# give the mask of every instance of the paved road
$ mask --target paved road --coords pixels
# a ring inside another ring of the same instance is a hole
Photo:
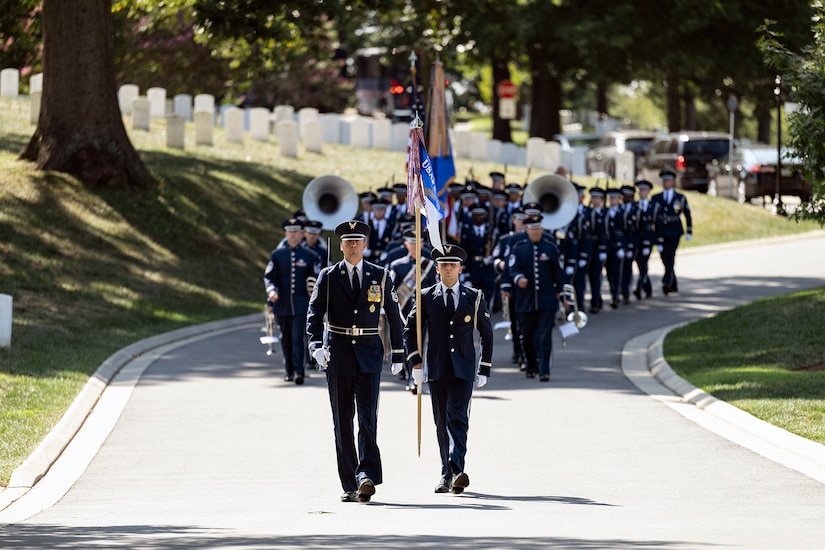
[[[443,547],[502,548],[552,547],[567,548],[816,548],[825,540],[825,488],[823,484],[722,438],[640,391],[621,373],[622,349],[631,338],[669,325],[693,320],[761,297],[825,285],[825,232],[803,238],[778,240],[762,244],[713,247],[681,252],[676,262],[682,294],[671,298],[658,297],[591,317],[591,324],[562,349],[557,340],[555,369],[549,385],[527,379],[509,364],[510,346],[497,334],[493,378],[473,399],[467,471],[472,483],[463,496],[433,494],[440,469],[427,395],[424,399],[424,433],[421,458],[416,456],[415,399],[388,375],[382,385],[379,436],[386,478],[370,504],[339,503],[331,418],[323,377],[315,375],[301,388],[285,382],[258,342],[259,324],[241,327],[147,355],[143,368],[126,369],[109,389],[74,445],[28,496],[0,514],[0,521],[16,521],[0,528],[0,547],[27,548],[207,548]],[[115,425],[84,472],[90,449],[96,449],[94,423]],[[74,477],[78,478],[57,503],[25,520],[27,508],[37,513],[37,503],[57,499]]]

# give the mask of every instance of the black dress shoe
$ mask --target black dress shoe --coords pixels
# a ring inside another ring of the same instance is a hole
[[[588,311],[589,313],[594,314],[598,314],[600,310],[600,308],[595,307],[591,307]]]
[[[610,306],[612,309],[617,309],[619,304],[620,303],[616,300],[612,300],[614,301],[611,301]]]
[[[666,296],[670,293],[669,288],[665,286],[663,286],[662,289],[663,294]]]
[[[284,381],[291,382],[293,381],[293,376],[291,375],[285,375],[284,377]]]
[[[540,381],[543,382],[548,382],[550,379],[550,375],[548,374],[544,374],[540,375]]]
[[[641,290],[638,288],[634,290],[634,296],[638,299],[636,300],[641,300],[642,298],[641,294]]]
[[[372,480],[368,478],[364,478],[359,484],[356,496],[358,502],[370,502],[371,496],[375,494],[375,488],[374,484]]]
[[[453,494],[459,494],[463,493],[465,488],[468,487],[470,482],[467,474],[463,472],[454,475],[452,479],[451,486],[451,490]]]
[[[445,478],[441,478],[435,488],[434,492],[441,494],[450,492],[449,482]]]
[[[623,298],[623,302],[625,305],[629,305],[631,303],[629,297],[625,297]]]
[[[304,376],[300,375],[296,375],[294,381],[296,385],[303,385],[304,383]]]
[[[526,373],[526,378],[535,378],[536,374],[534,371],[529,371],[529,369]]]
[[[340,498],[341,502],[356,502],[357,500],[356,491],[348,491],[344,493],[343,493]]]
[[[652,295],[652,291],[649,291],[645,293],[645,298],[650,298]]]

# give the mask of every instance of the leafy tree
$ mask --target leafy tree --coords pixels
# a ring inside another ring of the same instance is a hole
[[[813,186],[813,194],[811,200],[804,203],[791,216],[798,220],[813,219],[825,226],[825,128],[825,6],[817,1],[811,32],[814,40],[798,54],[791,50],[784,35],[775,29],[776,22],[768,22],[763,28],[764,33],[759,42],[759,46],[769,66],[780,75],[789,100],[799,103],[800,109],[788,116],[789,146],[796,150],[802,161],[804,169]]]
[[[125,187],[149,187],[153,180],[126,134],[117,100],[113,56],[111,0],[43,0],[42,8],[43,40],[43,91],[40,115],[36,131],[19,157],[36,163],[39,169],[60,171],[74,175],[86,184]]]
[[[41,4],[40,0],[15,0],[10,2],[4,2],[0,11],[0,68],[16,68],[20,70],[23,77],[40,70],[41,62]]]

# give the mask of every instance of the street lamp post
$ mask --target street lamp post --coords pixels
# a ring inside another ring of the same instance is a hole
[[[782,203],[780,191],[781,172],[782,168],[781,149],[781,103],[780,99],[781,91],[781,77],[776,74],[774,92],[776,100],[777,118],[777,164],[775,182],[775,191],[774,204],[776,213],[780,215],[782,208]]]
[[[729,165],[728,170],[728,177],[729,197],[733,197],[733,169],[734,165],[733,162],[734,140],[734,115],[738,105],[738,101],[735,95],[731,95],[726,103],[729,110],[729,139],[728,162]]]

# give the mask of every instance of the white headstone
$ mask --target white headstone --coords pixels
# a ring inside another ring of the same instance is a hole
[[[513,165],[519,165],[518,160],[519,157],[518,152],[519,147],[515,144],[511,142],[507,142],[502,144],[501,150],[500,161],[502,164]]]
[[[501,159],[502,147],[502,142],[496,139],[492,139],[488,142],[487,161],[495,163],[502,163]]]
[[[470,139],[470,159],[475,160],[483,161],[487,160],[488,146],[488,138],[486,133],[478,132],[471,132]]]
[[[373,122],[372,148],[379,149],[387,150],[391,149],[391,139],[392,121],[389,119],[386,118],[382,119],[378,119]]]
[[[305,107],[298,111],[298,124],[299,136],[303,136],[303,124],[310,120],[317,120],[319,115],[318,109],[309,107]]]
[[[454,152],[456,158],[468,159],[470,158],[471,138],[471,132],[468,130],[455,130]]]
[[[177,114],[171,114],[166,116],[166,135],[167,147],[183,149],[185,141],[185,130],[186,120],[183,115]]]
[[[275,121],[276,127],[279,122],[286,120],[294,120],[294,107],[290,105],[277,105],[274,110]]]
[[[545,146],[544,163],[544,168],[550,171],[555,171],[561,163],[561,148],[559,143],[551,140],[546,142]]]
[[[398,122],[392,124],[391,133],[391,149],[394,151],[406,151],[407,149],[409,138],[409,123]]]
[[[278,122],[276,128],[276,133],[279,143],[279,147],[281,155],[287,157],[297,157],[298,153],[297,123],[292,119]]]
[[[150,101],[151,107],[150,113],[152,118],[164,118],[166,114],[166,89],[159,87],[152,87],[147,90],[147,99]]]
[[[206,111],[211,112],[214,116],[215,108],[215,99],[213,95],[209,94],[199,94],[194,97],[194,111]]]
[[[255,140],[265,142],[269,140],[270,128],[270,113],[269,109],[261,107],[257,107],[249,110],[250,128],[250,137]]]
[[[352,123],[350,127],[350,145],[354,147],[366,148],[370,148],[370,131],[371,121],[364,117],[357,117]]]
[[[621,184],[631,184],[635,182],[635,158],[632,151],[627,150],[616,155],[615,160],[615,176]]]
[[[322,153],[322,123],[316,119],[314,120],[308,120],[303,123],[302,137],[305,150],[316,153]]]
[[[233,104],[230,103],[220,104],[219,111],[219,118],[221,127],[226,127],[226,121],[225,119],[227,111],[234,108],[238,108]]]
[[[7,68],[0,71],[0,96],[5,97],[10,97],[15,98],[19,96],[19,73],[18,69],[11,68]]]
[[[13,299],[12,296],[4,294],[0,294],[0,347],[10,347],[11,343],[12,327]]]
[[[40,91],[30,92],[30,123],[33,125],[37,125],[39,119],[39,115],[41,106],[42,92]]]
[[[340,115],[333,113],[327,113],[319,116],[319,119],[322,126],[322,133],[323,141],[327,143],[340,143]]]
[[[135,84],[123,84],[118,91],[118,100],[120,109],[123,114],[132,115],[132,104],[135,98],[139,97],[139,87]]]
[[[531,137],[527,139],[526,150],[527,159],[526,157],[527,166],[531,167],[535,169],[540,169],[544,167],[544,157],[546,149],[545,147],[546,141],[540,137]]]
[[[149,131],[151,126],[151,105],[149,100],[146,97],[140,96],[133,100],[131,109],[132,113],[132,129]]]
[[[210,110],[199,110],[194,112],[195,145],[213,145],[214,112]]]
[[[351,145],[352,125],[358,117],[353,115],[342,115],[339,120],[340,144],[345,145]]]
[[[184,117],[185,121],[192,121],[193,105],[193,97],[189,94],[178,94],[174,96],[173,105],[173,112]]]
[[[244,121],[244,114],[243,110],[233,106],[225,111],[224,116],[224,123],[225,137],[227,141],[235,143],[243,143]]]
[[[31,94],[35,92],[42,92],[43,86],[43,73],[37,73],[31,75],[29,83],[29,93]]]

